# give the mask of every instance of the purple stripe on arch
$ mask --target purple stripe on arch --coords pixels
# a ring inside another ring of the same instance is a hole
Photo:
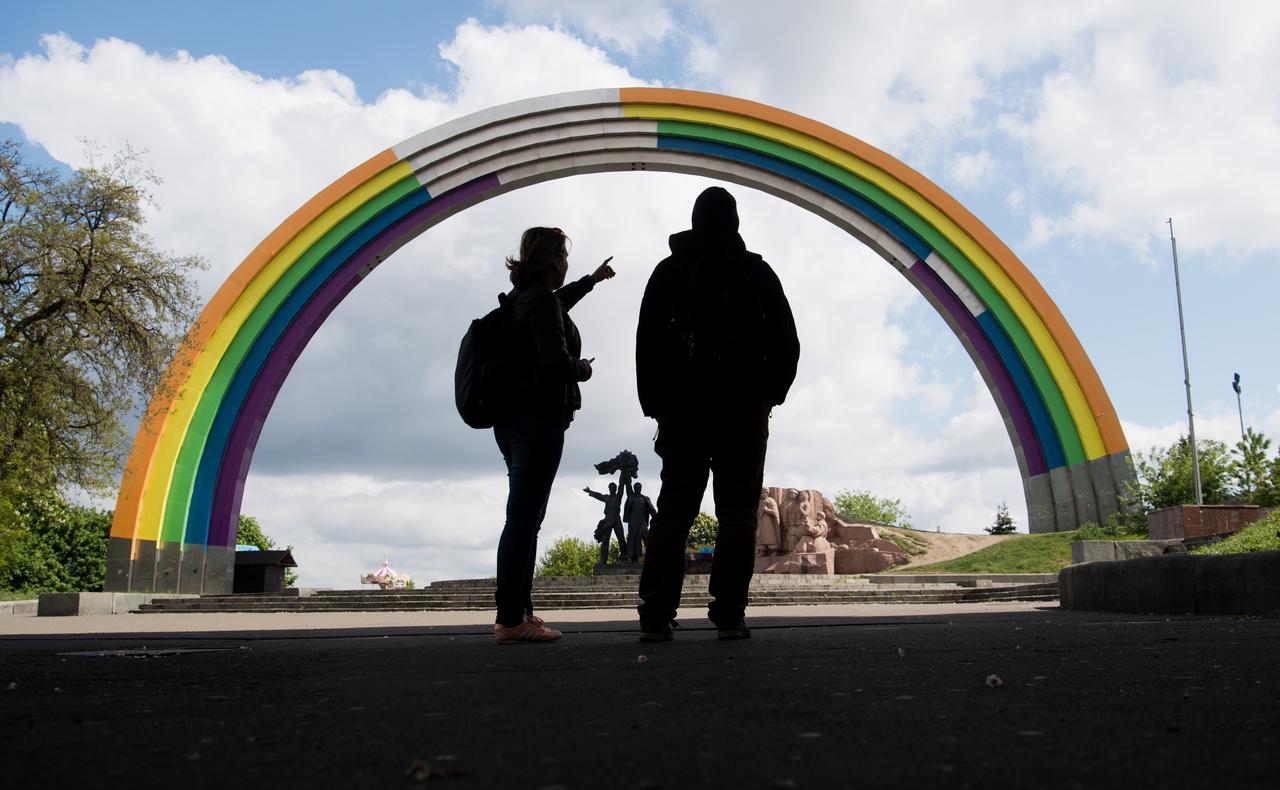
[[[272,405],[288,374],[311,338],[332,311],[361,280],[361,271],[389,248],[394,248],[404,237],[420,233],[419,226],[436,215],[447,212],[501,186],[496,175],[489,175],[467,183],[433,199],[389,227],[339,267],[297,314],[271,351],[249,391],[231,430],[216,484],[207,543],[211,546],[230,546],[240,509],[245,483],[256,445]]]
[[[998,353],[981,327],[968,309],[930,266],[918,260],[910,269],[911,274],[927,287],[939,305],[944,308],[978,354],[984,367],[995,384],[1001,399],[1011,419],[1024,455],[1028,475],[1034,476],[1048,472],[1043,449],[1025,404]]]

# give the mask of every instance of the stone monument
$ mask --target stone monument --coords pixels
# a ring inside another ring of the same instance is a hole
[[[820,491],[773,487],[762,489],[757,530],[755,573],[853,574],[878,572],[909,561],[908,555],[895,543],[881,538],[874,525],[845,522],[837,516],[833,504]]]

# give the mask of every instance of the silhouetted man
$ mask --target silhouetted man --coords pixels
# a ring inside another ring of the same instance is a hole
[[[650,278],[642,302],[637,333],[637,387],[643,413],[659,420],[655,451],[663,460],[657,510],[649,532],[639,594],[642,641],[669,641],[683,585],[685,544],[711,474],[719,528],[711,574],[709,615],[723,640],[750,637],[743,617],[753,568],[755,536],[771,408],[782,403],[796,375],[799,345],[792,313],[777,275],[760,256],[748,251],[738,232],[736,202],[724,188],[710,187],[697,198],[692,212],[692,229],[670,236],[671,256],[659,263]]]

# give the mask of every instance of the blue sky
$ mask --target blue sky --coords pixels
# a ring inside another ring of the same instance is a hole
[[[40,51],[39,39],[42,34],[61,31],[84,43],[112,36],[136,43],[150,51],[164,53],[186,50],[196,56],[219,55],[252,72],[265,76],[291,76],[309,68],[336,69],[351,77],[369,98],[384,90],[449,79],[446,67],[434,54],[434,42],[420,36],[423,31],[450,30],[460,20],[457,3],[390,2],[373,4],[371,13],[359,12],[349,3],[320,0],[313,2],[231,2],[207,4],[135,0],[111,4],[55,0],[47,3],[11,3],[0,39],[6,52],[14,55]],[[496,22],[499,15],[481,5],[465,8],[465,15]],[[412,18],[411,25],[387,24],[391,18]]]
[[[1083,3],[1064,8],[1022,3],[920,3],[901,10],[877,3],[814,2],[803,19],[766,2],[530,2],[370,4],[357,13],[339,3],[4,3],[0,41],[0,134],[22,139],[33,162],[83,165],[82,137],[112,150],[133,143],[161,177],[150,231],[165,248],[207,258],[206,296],[278,221],[357,161],[420,130],[496,103],[569,89],[644,83],[724,92],[813,116],[882,148],[923,172],[969,207],[1018,253],[1062,309],[1098,369],[1136,450],[1171,442],[1186,423],[1166,217],[1178,231],[1199,435],[1233,442],[1239,430],[1231,374],[1243,376],[1245,421],[1280,439],[1280,377],[1274,302],[1280,290],[1280,120],[1278,92],[1280,15],[1267,3],[1235,3],[1227,13],[1191,4]],[[588,465],[628,445],[642,453],[642,479],[657,472],[647,442],[653,431],[633,404],[627,316],[669,233],[681,229],[701,178],[648,174],[584,177],[531,188],[472,209],[410,245],[337,310],[295,368],[260,442],[245,502],[276,538],[301,548],[305,584],[345,585],[353,559],[375,568],[383,553],[421,579],[488,574],[502,482],[491,442],[452,420],[443,385],[459,328],[501,288],[500,262],[526,225],[548,222],[571,229],[579,268],[614,254],[623,274],[585,306],[579,322],[607,362],[574,431],[545,535],[590,534],[595,506],[575,492],[594,480]],[[849,237],[775,198],[741,195],[746,240],[775,264],[802,316],[805,357],[794,398],[775,417],[769,484],[872,490],[902,499],[919,526],[972,533],[989,523],[1000,500],[1026,525],[1016,467],[994,405],[947,327],[904,281]]]

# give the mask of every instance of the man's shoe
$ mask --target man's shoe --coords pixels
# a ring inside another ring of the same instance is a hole
[[[679,624],[676,621],[672,620],[660,625],[646,624],[642,623],[639,638],[641,642],[659,642],[672,641],[674,638],[674,630],[680,628]]]
[[[745,620],[741,620],[736,625],[731,627],[717,626],[718,632],[718,640],[727,641],[749,639],[751,635],[749,627],[745,624]]]

